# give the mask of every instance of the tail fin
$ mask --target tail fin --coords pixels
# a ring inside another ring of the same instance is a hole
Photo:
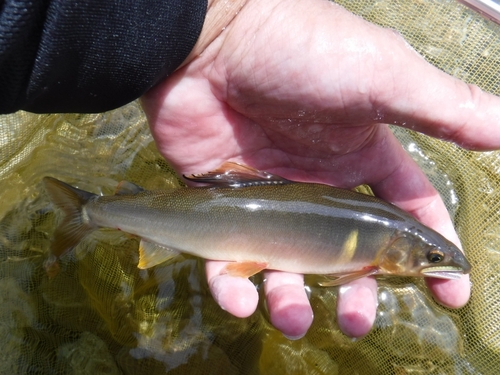
[[[52,255],[58,258],[75,246],[88,234],[98,228],[92,225],[86,218],[82,211],[83,207],[94,194],[75,188],[54,178],[48,177],[44,177],[43,182],[46,190],[53,204],[61,209],[65,215],[63,220],[54,233],[51,248]]]

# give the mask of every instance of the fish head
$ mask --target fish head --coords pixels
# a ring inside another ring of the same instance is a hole
[[[459,248],[455,245],[443,237],[439,235],[439,238],[430,240],[419,235],[413,235],[408,233],[404,233],[395,238],[381,255],[379,262],[380,273],[404,276],[420,276],[447,279],[459,279],[462,275],[470,272],[471,266]]]
[[[461,250],[451,242],[446,240],[447,243],[439,246],[435,245],[428,245],[424,251],[424,257],[421,256],[420,262],[418,262],[417,270],[421,276],[445,279],[459,279],[461,275],[469,273],[471,269],[471,265],[470,264]]]

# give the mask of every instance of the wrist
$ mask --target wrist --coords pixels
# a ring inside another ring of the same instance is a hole
[[[187,64],[200,55],[224,30],[236,16],[248,0],[208,0],[207,12],[201,33],[196,43],[191,52],[184,61],[179,68]]]

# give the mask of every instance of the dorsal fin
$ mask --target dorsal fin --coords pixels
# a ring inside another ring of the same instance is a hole
[[[226,162],[215,170],[201,174],[195,174],[183,177],[190,181],[208,184],[213,186],[222,187],[244,187],[264,185],[278,185],[287,184],[293,182],[267,172],[258,170],[251,167],[233,162]]]

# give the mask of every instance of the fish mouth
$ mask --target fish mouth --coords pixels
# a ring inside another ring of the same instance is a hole
[[[464,275],[464,271],[462,268],[449,266],[445,266],[443,267],[431,267],[423,269],[420,272],[426,277],[430,277],[443,279],[456,280],[460,279]]]

